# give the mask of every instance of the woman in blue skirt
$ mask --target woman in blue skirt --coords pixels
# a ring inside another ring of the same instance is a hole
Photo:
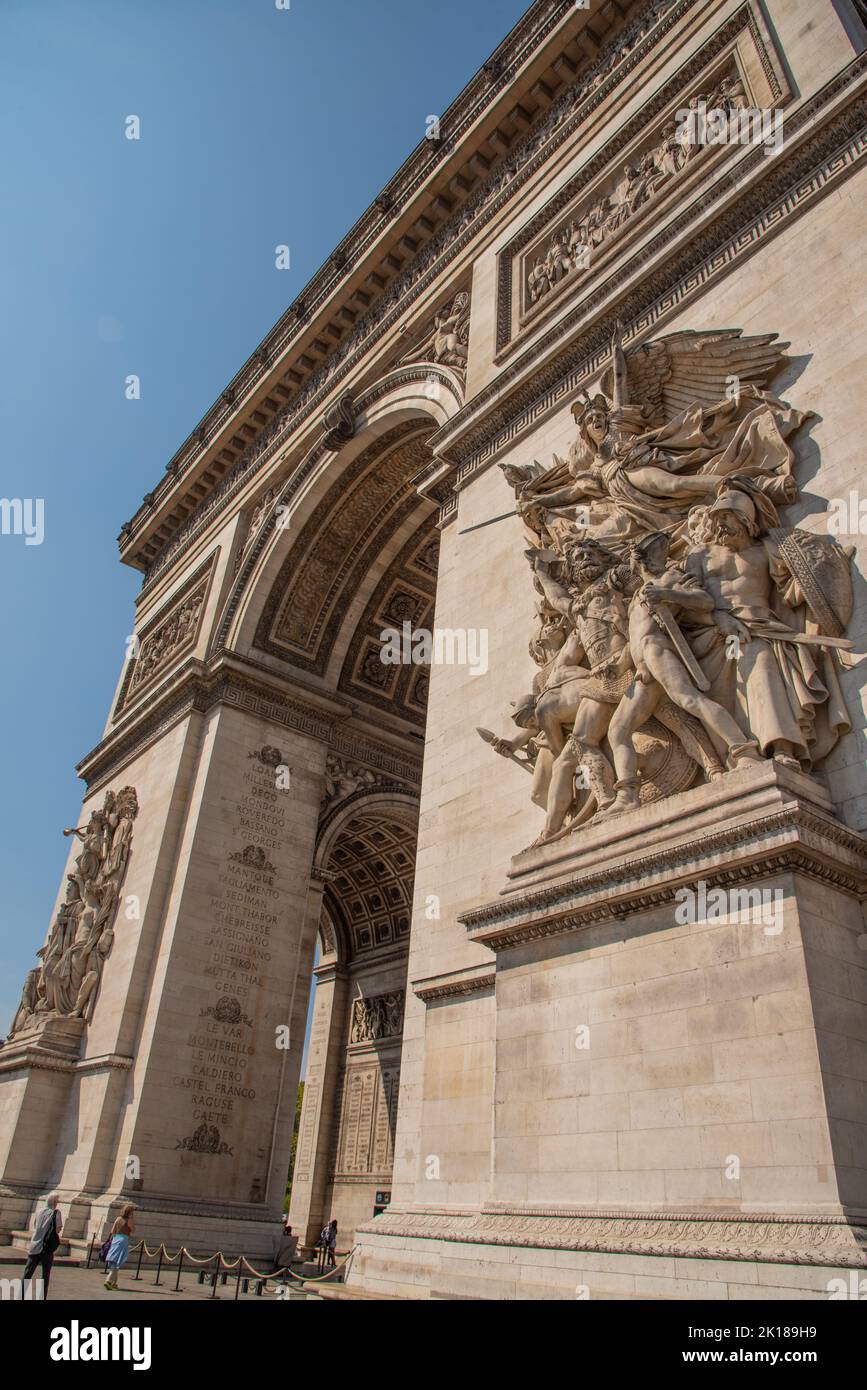
[[[111,1239],[106,1258],[107,1274],[104,1287],[109,1290],[117,1289],[118,1272],[128,1257],[130,1235],[134,1234],[134,1204],[128,1203],[122,1209],[111,1230]]]

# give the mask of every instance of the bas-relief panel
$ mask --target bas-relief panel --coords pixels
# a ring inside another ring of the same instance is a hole
[[[533,772],[531,800],[546,812],[541,842],[569,836],[582,826],[670,795],[695,779],[715,781],[731,769],[770,759],[804,772],[818,766],[852,724],[841,690],[841,673],[857,660],[845,632],[854,606],[849,552],[832,537],[785,524],[786,509],[800,494],[791,445],[807,418],[768,390],[786,360],[773,335],[686,331],[625,351],[617,336],[601,392],[573,403],[577,432],[567,457],[546,465],[503,465],[525,528],[538,612],[530,649],[538,668],[532,689],[513,703],[519,732],[508,740],[479,729],[498,754],[524,761]]]
[[[345,1069],[338,1090],[336,1103],[339,1125],[335,1149],[334,1182],[363,1178],[385,1180],[391,1173],[400,1069],[400,1041],[406,992],[401,989],[354,999],[350,1013],[349,1038]]]
[[[169,600],[164,609],[155,616],[131,642],[127,666],[114,712],[115,719],[143,693],[182,656],[193,650],[199,638],[206,602],[217,557],[216,551],[195,572]]]
[[[135,821],[140,811],[135,787],[127,786],[117,792],[107,791],[102,807],[92,811],[86,824],[63,831],[82,843],[68,877],[65,902],[60,906],[45,946],[37,952],[41,964],[27,973],[19,1007],[9,1030],[9,1040],[20,1034],[39,1033],[60,1019],[72,1020],[77,1043],[84,1026],[93,1018],[105,964],[112,950],[116,929],[132,930],[140,915],[138,897],[127,898],[125,916],[119,919],[121,892],[131,851]]]
[[[732,153],[732,142],[721,139],[697,140],[695,122],[684,120],[685,114],[698,108],[723,112],[737,131],[753,112],[782,111],[792,95],[777,53],[750,7],[744,6],[731,17],[636,114],[620,125],[602,147],[510,241],[498,256],[497,353],[511,349],[568,295],[593,283],[612,258],[624,251],[652,217],[656,226],[676,203],[683,204],[680,221],[696,215],[698,204],[689,204],[689,192]]]
[[[354,1064],[347,1067],[339,1097],[340,1126],[336,1152],[334,1179],[335,1183],[363,1178],[380,1181],[390,1178],[394,1152],[393,1147],[400,1070],[399,1065]]]

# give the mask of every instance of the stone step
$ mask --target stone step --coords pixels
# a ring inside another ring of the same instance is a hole
[[[313,1294],[325,1301],[415,1301],[392,1294],[381,1294],[369,1292],[357,1287],[340,1285],[304,1284],[304,1289],[309,1295]]]

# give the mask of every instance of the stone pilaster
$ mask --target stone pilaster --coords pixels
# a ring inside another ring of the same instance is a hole
[[[345,1057],[348,982],[345,970],[333,959],[315,969],[316,991],[308,1058],[289,1219],[303,1244],[315,1244],[327,1216],[325,1209],[330,1177],[329,1168],[335,1137],[335,1103],[340,1071]]]

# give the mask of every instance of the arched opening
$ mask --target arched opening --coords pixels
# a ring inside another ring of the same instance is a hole
[[[317,853],[317,874],[324,884],[320,923],[320,959],[314,970],[314,990],[304,1082],[304,1095],[292,1182],[291,1220],[302,1240],[312,1243],[327,1220],[337,1219],[341,1248],[360,1222],[368,1219],[387,1204],[391,1185],[417,831],[418,808],[415,798],[403,792],[351,793],[324,824]]]
[[[363,408],[360,430],[340,450],[313,462],[300,486],[292,484],[305,465],[269,495],[269,508],[281,510],[281,522],[248,533],[238,560],[236,583],[216,645],[254,662],[284,683],[287,695],[316,693],[334,712],[335,736],[328,755],[310,897],[317,928],[306,933],[308,956],[298,978],[311,980],[301,1108],[291,1176],[290,1221],[303,1246],[314,1243],[326,1221],[337,1218],[340,1247],[390,1199],[429,670],[420,660],[384,660],[383,632],[433,630],[439,548],[438,497],[424,485],[434,462],[429,440],[445,413],[389,390],[387,409],[379,397]]]

